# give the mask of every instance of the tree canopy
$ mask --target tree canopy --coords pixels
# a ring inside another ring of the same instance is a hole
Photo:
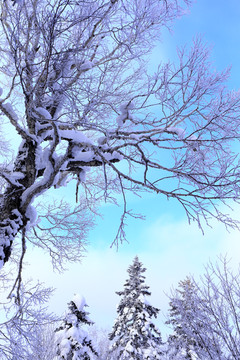
[[[0,107],[3,126],[15,129],[20,145],[12,154],[3,136],[0,143],[1,157],[0,266],[10,258],[14,239],[20,234],[22,241],[22,254],[19,259],[19,272],[17,284],[21,282],[21,270],[23,257],[26,250],[26,237],[49,252],[56,264],[78,258],[81,253],[86,235],[92,220],[88,210],[95,211],[94,204],[97,200],[113,200],[114,193],[122,193],[124,208],[116,241],[123,240],[125,217],[131,214],[126,204],[128,192],[153,191],[157,196],[175,199],[183,206],[189,219],[207,223],[212,216],[229,226],[238,226],[237,222],[222,212],[219,206],[229,200],[239,200],[239,164],[238,155],[231,151],[231,145],[239,140],[240,96],[238,92],[227,92],[224,86],[228,71],[220,73],[213,71],[208,59],[209,51],[199,39],[195,39],[192,46],[178,50],[178,64],[161,64],[148,74],[148,59],[162,29],[170,26],[173,21],[182,14],[191,1],[165,0],[99,0],[95,1],[59,0],[48,0],[12,1],[6,0],[1,3],[0,35],[1,75],[0,81],[2,85]],[[44,202],[42,196],[51,189],[62,188],[71,180],[75,182],[77,206],[68,213],[68,205]],[[76,247],[72,242],[65,239],[79,239]],[[41,225],[36,219],[42,218]]]

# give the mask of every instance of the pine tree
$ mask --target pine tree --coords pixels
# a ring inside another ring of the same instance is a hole
[[[179,281],[179,287],[175,292],[170,302],[169,319],[166,323],[173,326],[174,333],[170,335],[168,341],[170,350],[169,351],[169,359],[180,360],[214,359],[215,360],[221,358],[221,352],[218,346],[218,344],[214,343],[212,334],[207,325],[209,321],[208,316],[205,311],[205,302],[198,293],[198,289],[195,283],[191,278],[187,277],[184,281]]]
[[[149,288],[145,283],[145,277],[143,274],[146,270],[136,255],[134,259],[133,263],[128,269],[129,278],[124,285],[124,290],[116,293],[122,297],[117,309],[118,315],[112,331],[109,335],[110,340],[114,340],[112,347],[112,351],[117,350],[119,360],[147,360],[160,359],[162,341],[160,333],[151,320],[152,317],[157,317],[159,310],[149,304],[145,297],[150,295]]]
[[[169,336],[170,352],[174,357],[178,357],[180,359],[187,359],[191,360],[193,357],[193,353],[198,344],[197,344],[192,332],[191,326],[188,325],[194,321],[194,313],[196,309],[195,299],[193,295],[195,290],[190,278],[187,277],[186,280],[179,282],[179,287],[176,291],[170,302],[170,307],[169,311],[170,317],[166,323],[173,325],[174,334]]]
[[[97,356],[97,353],[92,344],[92,342],[87,333],[83,328],[83,325],[91,325],[94,323],[88,318],[89,313],[84,309],[87,305],[85,299],[79,295],[75,295],[72,301],[68,305],[69,311],[60,327],[56,329],[57,347],[57,355],[54,360],[92,360],[94,355]]]

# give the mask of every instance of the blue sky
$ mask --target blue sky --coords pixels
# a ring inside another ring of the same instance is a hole
[[[199,275],[203,270],[204,264],[210,259],[214,262],[219,254],[227,253],[233,260],[233,266],[237,264],[240,245],[238,232],[227,233],[223,226],[213,221],[211,229],[206,229],[204,236],[194,223],[190,227],[184,212],[180,205],[173,200],[168,201],[160,196],[143,193],[142,198],[130,197],[128,206],[138,213],[146,215],[146,221],[134,220],[130,219],[126,230],[129,243],[122,244],[117,253],[115,248],[109,249],[116,232],[121,214],[121,206],[106,205],[101,208],[103,219],[98,219],[96,226],[90,234],[88,252],[81,264],[75,264],[69,267],[69,271],[62,275],[53,274],[48,263],[43,263],[43,259],[36,250],[31,255],[31,272],[35,277],[45,281],[49,285],[56,287],[56,293],[51,302],[51,308],[60,314],[65,310],[66,304],[74,293],[83,294],[86,298],[92,318],[99,326],[110,328],[116,315],[115,309],[119,299],[115,292],[122,289],[127,274],[126,270],[136,253],[147,268],[146,281],[153,293],[150,301],[153,305],[162,309],[163,313],[167,310],[167,299],[164,293],[168,291],[189,273]],[[229,90],[240,88],[240,0],[199,0],[194,3],[189,13],[175,23],[172,35],[166,31],[161,35],[162,41],[157,47],[152,56],[152,64],[169,59],[173,62],[176,57],[176,47],[186,44],[190,45],[192,38],[200,34],[212,49],[211,59],[217,70],[222,70],[231,64],[232,73],[228,83]],[[239,217],[239,207],[234,206],[234,216]],[[161,317],[157,323],[161,324]]]

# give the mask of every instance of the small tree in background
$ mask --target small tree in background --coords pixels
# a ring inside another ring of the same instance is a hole
[[[213,335],[212,329],[208,325],[211,321],[206,309],[209,305],[201,295],[200,288],[194,279],[187,277],[184,281],[180,281],[178,289],[175,290],[171,297],[169,315],[169,319],[166,323],[172,325],[174,332],[168,338],[169,348],[168,353],[169,359],[180,360],[189,359],[187,360],[205,359],[219,359],[223,360],[222,353],[220,349],[219,342]]]
[[[54,360],[81,360],[90,360],[94,358],[94,355],[97,356],[97,352],[94,348],[90,339],[87,333],[83,328],[83,325],[92,325],[93,323],[88,316],[90,314],[83,309],[87,306],[85,299],[79,295],[75,295],[72,301],[68,305],[69,311],[66,316],[61,326],[56,330],[57,348],[57,355]]]
[[[204,343],[204,349],[211,349],[214,355],[209,359],[219,360],[240,359],[240,305],[240,270],[234,272],[230,267],[227,258],[220,258],[220,262],[214,264],[210,262],[206,267],[205,272],[201,278],[200,282],[194,281],[195,286],[198,290],[198,297],[201,301],[205,316],[205,332],[210,333],[211,345]],[[219,347],[221,350],[221,355],[218,351]]]
[[[174,334],[170,335],[168,340],[170,349],[169,354],[170,358],[185,359],[194,359],[196,349],[199,345],[198,341],[196,341],[196,337],[197,329],[193,330],[189,324],[195,321],[195,315],[197,308],[196,299],[194,295],[196,289],[194,285],[188,276],[184,281],[179,281],[179,287],[174,293],[173,297],[171,299],[170,304],[169,315],[170,313],[169,320],[165,323],[173,325]]]
[[[51,345],[48,343],[49,337],[44,339],[43,329],[50,328],[56,320],[56,316],[48,312],[47,307],[47,303],[53,291],[51,288],[44,288],[41,283],[34,284],[30,281],[22,283],[19,292],[21,296],[21,304],[19,305],[16,297],[16,293],[12,293],[7,298],[4,291],[9,290],[7,282],[11,277],[12,274],[8,271],[0,274],[0,297],[1,301],[0,332],[0,360],[52,360],[51,353]]]
[[[109,336],[110,340],[114,340],[112,347],[112,351],[117,350],[118,356],[117,358],[123,360],[127,359],[142,360],[149,359],[147,360],[160,359],[162,341],[160,333],[151,320],[152,317],[157,317],[159,310],[149,304],[145,297],[152,294],[148,291],[149,287],[145,283],[145,277],[143,274],[146,270],[136,256],[133,263],[128,269],[129,277],[124,286],[124,290],[116,293],[122,297],[117,309],[118,315],[112,331]]]

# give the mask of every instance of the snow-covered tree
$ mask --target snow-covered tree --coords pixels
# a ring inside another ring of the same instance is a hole
[[[159,310],[151,305],[147,300],[146,297],[151,295],[149,288],[145,283],[145,277],[143,274],[146,270],[136,255],[134,259],[133,264],[129,266],[128,271],[129,277],[124,286],[124,290],[116,293],[122,297],[117,309],[118,315],[112,330],[109,336],[110,340],[113,340],[112,351],[117,351],[117,358],[120,360],[149,360],[160,359],[162,341],[160,333],[152,321],[152,317],[157,317]]]
[[[51,345],[45,344],[42,348],[43,334],[43,329],[52,325],[56,320],[56,316],[47,313],[46,302],[49,300],[52,290],[44,288],[41,284],[34,285],[30,283],[21,285],[20,291],[21,295],[21,302],[20,306],[16,300],[16,294],[12,293],[11,298],[6,299],[4,296],[2,287],[5,287],[1,277],[1,293],[0,291],[1,305],[0,332],[0,356],[1,360],[52,360],[51,353],[52,355]]]
[[[72,300],[68,305],[68,311],[62,324],[56,329],[56,333],[57,355],[53,360],[88,360],[95,359],[94,355],[97,356],[97,353],[87,332],[84,328],[84,325],[91,325],[94,323],[88,318],[89,313],[87,312],[85,308],[87,305],[83,296],[75,295]]]
[[[240,358],[240,350],[239,346],[240,342],[240,306],[240,269],[233,271],[230,266],[227,258],[220,258],[220,261],[214,265],[212,262],[208,263],[200,282],[194,281],[195,286],[198,290],[198,299],[201,299],[202,306],[206,315],[205,317],[204,326],[205,331],[211,335],[211,346],[206,344],[205,348],[210,348],[214,354],[213,358],[209,356],[207,359],[217,359],[221,360],[238,359]]]
[[[199,40],[195,40],[191,49],[184,48],[178,51],[179,61],[176,65],[164,64],[148,74],[149,55],[162,29],[171,25],[172,21],[181,15],[189,0],[88,0],[24,0],[14,1],[6,0],[1,2],[0,37],[1,69],[1,88],[0,108],[4,133],[6,126],[17,133],[14,145],[20,143],[18,150],[11,153],[5,143],[6,136],[1,136],[0,146],[1,160],[0,262],[1,266],[10,258],[14,238],[22,231],[23,253],[25,252],[26,230],[34,226],[34,243],[48,250],[58,263],[65,255],[74,260],[72,247],[56,241],[59,232],[52,230],[60,224],[69,224],[67,212],[56,213],[56,206],[42,206],[36,211],[37,200],[44,204],[42,197],[49,189],[62,187],[73,179],[76,185],[76,199],[82,193],[84,206],[91,208],[97,199],[113,200],[113,192],[120,190],[126,202],[126,191],[138,192],[142,189],[155,192],[159,196],[176,199],[185,209],[189,218],[200,222],[200,215],[207,222],[212,216],[230,226],[237,224],[229,217],[223,215],[217,206],[228,199],[239,200],[239,160],[231,152],[230,145],[239,139],[240,101],[239,93],[225,91],[223,84],[228,76],[227,72],[219,73],[212,71],[208,59],[208,51]],[[124,235],[122,229],[127,215],[132,215],[125,204],[117,239]],[[55,210],[53,223],[37,222],[37,213],[41,209],[47,220],[51,219],[51,212]],[[47,234],[48,226],[56,238],[53,243]],[[81,221],[81,208],[71,213]],[[63,247],[61,256],[57,257],[59,244]],[[73,231],[80,231],[76,225]],[[71,236],[71,226],[67,231]]]
[[[114,352],[110,351],[111,346],[111,342],[108,335],[109,334],[109,330],[101,328],[97,326],[94,325],[89,328],[88,333],[91,338],[94,338],[94,343],[98,353],[98,356],[96,356],[96,360],[118,360],[117,356]]]
[[[56,353],[56,346],[55,335],[56,323],[59,323],[59,319],[56,319],[55,321],[51,323],[47,323],[42,326],[37,326],[34,328],[35,334],[35,338],[28,338],[29,342],[31,342],[31,352],[28,357],[25,357],[24,360],[54,360]]]
[[[189,276],[186,280],[180,281],[179,286],[174,295],[171,299],[170,304],[169,315],[170,319],[166,323],[172,325],[174,332],[168,339],[170,349],[169,354],[170,358],[188,359],[193,360],[196,353],[196,349],[201,346],[196,339],[199,333],[202,329],[202,324],[197,323],[198,318],[196,314],[199,310],[199,305],[197,301],[196,302],[197,297],[195,295],[196,289]]]
[[[212,329],[209,325],[211,323],[211,319],[206,311],[208,305],[204,298],[201,295],[201,291],[199,291],[199,287],[193,278],[187,277],[186,280],[179,282],[179,286],[171,296],[169,315],[169,319],[166,324],[171,324],[174,333],[169,336],[168,343],[169,348],[168,353],[169,359],[184,360],[184,359],[195,360],[199,359],[204,360],[216,359],[223,360],[224,358],[218,337],[214,337]]]
[[[212,215],[227,225],[237,225],[230,217],[222,214],[218,206],[229,199],[239,200],[239,160],[231,151],[231,144],[239,140],[240,93],[227,92],[223,85],[229,72],[218,73],[211,70],[206,47],[199,40],[195,40],[191,49],[187,47],[178,51],[179,61],[175,64],[162,64],[154,71],[148,72],[149,55],[162,29],[171,25],[190,1],[172,0],[24,0],[14,1],[6,0],[1,2],[0,34],[1,72],[0,80],[1,86],[0,105],[2,132],[17,133],[13,151],[5,136],[0,137],[1,164],[0,169],[0,267],[9,259],[16,235],[22,243],[22,254],[15,286],[18,299],[23,257],[26,251],[26,238],[46,250],[52,256],[55,266],[65,259],[74,261],[79,258],[88,227],[88,209],[93,210],[96,200],[113,200],[113,193],[119,191],[123,194],[124,209],[116,241],[124,236],[123,228],[125,217],[131,214],[126,204],[127,191],[138,193],[144,189],[154,192],[160,196],[177,200],[186,211],[189,218],[200,222],[200,215],[207,223]],[[75,197],[81,204],[68,213],[69,205],[48,204],[42,197],[48,192],[53,195],[54,189],[61,188],[64,197],[64,187],[71,179],[76,186]]]

